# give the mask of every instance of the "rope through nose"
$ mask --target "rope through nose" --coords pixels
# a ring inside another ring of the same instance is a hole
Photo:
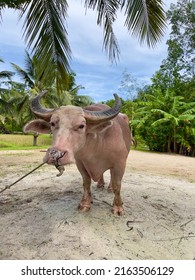
[[[58,160],[64,156],[66,152],[63,152],[53,149],[50,151],[49,152],[49,157],[52,161],[54,164],[58,165]]]
[[[55,176],[59,176],[58,177],[62,175],[65,169],[63,165],[60,165],[58,161],[60,161],[58,160],[64,156],[66,152],[63,152],[53,149],[50,151],[49,152],[49,157],[52,161],[52,162],[58,170],[59,172],[60,173]]]

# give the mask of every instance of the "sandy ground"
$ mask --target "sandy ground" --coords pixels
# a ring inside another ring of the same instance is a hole
[[[126,172],[123,181],[122,194],[125,211],[125,215],[121,217],[112,215],[111,210],[113,194],[108,193],[106,188],[102,190],[97,189],[94,182],[92,186],[93,202],[92,209],[86,213],[81,213],[76,209],[82,195],[81,176],[74,165],[67,166],[65,173],[60,177],[56,177],[57,171],[54,167],[45,165],[9,189],[0,194],[0,259],[110,259],[195,259],[195,159],[188,157],[135,151],[131,151],[127,163]],[[0,156],[0,190],[10,184],[42,162],[43,152],[39,151],[11,151],[7,152],[1,151]],[[109,182],[109,173],[105,173],[105,178],[108,185]]]

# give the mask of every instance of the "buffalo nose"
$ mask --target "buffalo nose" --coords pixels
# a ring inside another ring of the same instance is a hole
[[[48,149],[49,158],[53,163],[54,161],[54,163],[58,161],[58,159],[62,158],[66,153],[66,151],[60,151],[54,148],[49,148],[51,149]]]

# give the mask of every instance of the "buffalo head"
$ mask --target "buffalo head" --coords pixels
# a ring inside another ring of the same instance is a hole
[[[76,106],[63,106],[53,109],[47,109],[42,107],[40,100],[46,93],[46,91],[42,92],[31,101],[31,110],[39,119],[34,120],[26,124],[24,128],[24,132],[29,132],[29,131],[47,134],[52,133],[53,139],[52,148],[48,149],[44,161],[50,164],[55,163],[55,155],[57,155],[59,161],[58,164],[63,165],[73,162],[77,154],[82,152],[82,148],[86,145],[90,145],[90,138],[96,137],[106,131],[108,127],[112,126],[112,119],[119,114],[121,106],[121,99],[114,93],[115,102],[112,108],[105,105],[90,106],[84,109]]]

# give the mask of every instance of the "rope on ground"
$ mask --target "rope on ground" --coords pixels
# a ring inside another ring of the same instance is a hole
[[[26,177],[35,171],[46,163],[47,162],[44,162],[42,163],[38,166],[23,176],[11,184],[5,187],[4,189],[0,190],[0,194],[1,193],[10,188],[14,185],[20,181],[24,178]]]

